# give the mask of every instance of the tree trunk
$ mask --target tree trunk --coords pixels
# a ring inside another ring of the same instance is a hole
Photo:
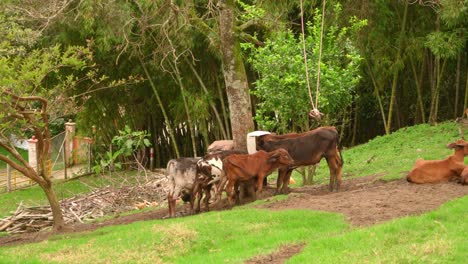
[[[458,113],[457,112],[458,108],[460,84],[460,76],[461,58],[461,52],[459,52],[458,55],[457,62],[457,66],[455,84],[455,95],[454,114],[453,118],[457,118]]]
[[[213,112],[214,113],[222,134],[223,135],[223,139],[227,139],[227,134],[222,121],[219,113],[214,103],[210,98],[208,102]],[[185,59],[187,63],[190,67],[195,76],[199,82],[199,83],[203,90],[206,95],[209,95],[209,92],[202,79],[196,70],[187,58],[185,56]]]
[[[240,44],[235,35],[235,27],[234,23],[235,19],[234,13],[235,7],[235,0],[220,0],[220,6],[219,27],[220,33],[223,69],[224,76],[229,105],[232,132],[234,144],[234,148],[242,150],[247,150],[246,140],[246,136],[248,132],[252,131],[254,127],[253,123],[250,98],[246,72],[243,63]]]
[[[416,68],[413,62],[414,61],[410,59],[413,75],[415,80],[417,95],[417,104],[420,111],[421,119],[422,123],[426,123],[424,105],[422,99],[422,83],[423,79],[422,79],[424,71],[424,64],[425,66],[424,58],[422,63],[421,64],[421,69],[419,77],[416,71]],[[422,57],[425,58],[425,56]]]
[[[359,109],[358,105],[356,105],[354,113],[354,118],[353,122],[352,135],[351,146],[355,146],[356,142],[357,129],[358,121],[358,113]]]
[[[221,105],[222,112],[223,114],[223,118],[227,136],[227,137],[223,139],[232,139],[232,135],[230,129],[228,113],[228,111],[226,108],[224,99],[224,95],[219,78],[216,78],[216,83],[219,96]]]
[[[140,63],[144,71],[146,76],[148,79],[150,83],[150,85],[156,98],[161,110],[164,117],[166,127],[173,144],[172,145],[174,149],[177,158],[179,158],[180,154],[173,130],[171,124],[160,97],[155,85],[152,80],[150,75],[142,59],[139,56]]]
[[[396,99],[396,90],[398,82],[399,73],[400,69],[399,69],[398,65],[402,59],[401,56],[402,51],[403,47],[403,42],[402,40],[405,33],[405,29],[407,17],[408,6],[408,2],[405,2],[405,6],[404,11],[402,24],[400,33],[399,38],[399,44],[396,57],[396,63],[395,61],[393,76],[391,92],[391,96],[388,113],[387,125],[386,130],[386,134],[390,134],[392,126],[392,120],[393,116],[392,115],[394,110],[394,106]]]
[[[465,90],[464,105],[463,111],[467,111],[466,110],[468,106],[468,72],[467,70],[466,79]],[[464,116],[464,115],[465,114],[461,115]]]
[[[368,61],[369,60],[365,60],[368,69],[369,75],[373,83],[374,88],[374,92],[379,104],[379,108],[381,113],[382,119],[384,126],[384,130],[387,131],[387,124],[385,112],[380,94],[379,89],[380,91],[380,88],[377,83],[372,72],[372,70]]]
[[[174,61],[171,65],[175,73],[176,79],[179,85],[180,90],[183,101],[185,112],[186,110],[187,119],[187,123],[190,133],[191,140],[192,146],[193,157],[197,157],[197,152],[195,134],[195,130],[193,124],[193,123],[185,94],[185,90],[184,85],[181,78],[180,72],[178,68],[177,61]]]
[[[435,82],[432,95],[430,116],[429,121],[431,125],[435,125],[437,121],[438,111],[439,100],[440,88],[441,80],[443,73],[444,72],[447,60],[445,59],[442,64],[442,66],[440,66],[440,59],[441,58],[437,57],[435,58],[436,62],[434,73]]]
[[[65,224],[60,204],[54,191],[51,184],[50,180],[46,180],[45,184],[41,184],[42,189],[43,189],[50,204],[52,212],[53,218],[53,223],[54,221],[53,227],[55,231],[60,231],[64,228]]]

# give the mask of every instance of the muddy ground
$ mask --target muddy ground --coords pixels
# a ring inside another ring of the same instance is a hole
[[[435,209],[447,201],[468,195],[468,186],[463,186],[456,183],[448,183],[420,185],[410,184],[404,179],[388,182],[380,181],[377,176],[369,176],[360,178],[344,180],[340,192],[330,193],[326,185],[309,186],[292,188],[288,198],[284,200],[260,205],[259,208],[266,208],[271,210],[306,209],[342,213],[353,226],[368,226],[387,221],[392,219],[410,215],[418,215]],[[79,224],[68,227],[66,232],[79,232],[95,230],[101,227],[111,225],[128,224],[132,222],[165,218],[167,214],[167,209],[156,210],[118,217],[99,223]],[[299,244],[281,247],[277,252],[267,256],[259,256],[247,261],[249,263],[282,263],[293,255],[301,251],[304,245]],[[47,239],[52,233],[48,232],[39,232],[12,236],[0,237],[0,246],[5,246],[36,242]],[[272,196],[274,191],[272,187],[266,189],[259,198],[266,199]],[[178,210],[180,217],[188,214],[188,205],[180,205]],[[214,206],[213,210],[226,210],[230,207],[223,201],[219,206]]]

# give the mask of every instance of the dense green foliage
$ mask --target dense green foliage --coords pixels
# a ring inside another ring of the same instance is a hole
[[[150,140],[156,151],[156,165],[163,167],[166,161],[178,155],[189,156],[204,154],[207,144],[216,139],[231,138],[231,127],[221,59],[218,19],[220,5],[213,1],[168,1],[13,0],[1,2],[0,31],[4,37],[0,45],[0,85],[7,87],[29,87],[29,94],[37,86],[59,101],[53,105],[67,111],[84,131],[91,131],[91,125],[97,125],[98,151],[104,154],[113,137],[128,124],[133,131],[146,130],[152,135]],[[312,93],[315,93],[315,85],[320,14],[325,13],[322,77],[319,97],[319,110],[325,114],[327,124],[339,126],[343,146],[350,146],[367,141],[375,136],[419,123],[434,123],[459,117],[468,105],[467,78],[467,33],[468,2],[453,0],[429,1],[344,1],[328,0],[323,11],[321,1],[304,2],[303,15],[306,25],[306,37]],[[314,126],[306,117],[310,106],[305,84],[301,45],[300,1],[267,1],[245,0],[236,2],[235,22],[237,41],[251,47],[243,56],[251,91],[255,93],[252,99],[257,128],[267,128],[282,133]],[[58,62],[67,62],[71,68],[51,72]],[[103,82],[99,76],[117,81],[118,86]],[[135,76],[130,83],[117,80],[128,80],[129,76]],[[247,60],[255,53],[258,59]],[[63,88],[72,88],[63,95]],[[368,21],[363,28],[361,21]],[[53,119],[62,117],[54,114]]]
[[[253,45],[248,46],[254,50],[250,62],[259,75],[259,79],[255,83],[255,89],[252,93],[261,99],[257,106],[256,120],[260,129],[285,133],[292,130],[299,131],[309,131],[309,118],[308,113],[311,108],[311,100],[318,105],[322,112],[327,113],[327,123],[335,123],[346,115],[347,106],[352,103],[360,77],[359,69],[361,61],[361,57],[353,42],[359,30],[366,24],[365,20],[361,21],[354,17],[350,18],[349,27],[340,25],[342,12],[340,4],[335,4],[330,12],[334,16],[331,22],[327,22],[327,28],[324,33],[325,37],[322,50],[320,83],[319,90],[316,89],[318,61],[321,32],[321,13],[317,8],[314,14],[314,20],[306,26],[307,31],[306,46],[310,87],[308,87],[306,78],[304,78],[305,69],[302,40],[291,31],[277,33],[267,40],[264,47],[253,49]],[[310,97],[308,88],[310,88]]]

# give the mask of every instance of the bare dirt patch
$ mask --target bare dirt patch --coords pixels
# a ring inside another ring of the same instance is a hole
[[[246,261],[245,264],[279,264],[283,263],[290,258],[296,254],[300,253],[304,247],[306,245],[303,243],[301,244],[285,245],[281,247],[276,251],[271,254],[258,256]]]
[[[343,182],[340,192],[330,193],[326,185],[299,187],[293,188],[287,199],[258,206],[258,208],[265,208],[273,210],[300,209],[309,209],[340,213],[344,214],[347,220],[354,226],[367,226],[397,218],[409,215],[418,215],[435,209],[447,201],[468,195],[468,187],[453,183],[418,185],[408,183],[404,179],[390,182],[379,181],[377,176],[369,176],[355,179],[349,179]],[[129,215],[116,217],[99,223],[79,224],[71,225],[63,232],[82,232],[95,230],[104,226],[124,224],[140,221],[162,219],[167,216],[167,209],[163,208]],[[0,246],[5,246],[36,242],[44,240],[55,233],[49,231],[0,237]],[[261,256],[258,260],[252,259],[253,263],[264,263],[262,259],[268,259],[270,264],[272,259],[286,259],[292,256],[289,247],[285,245],[286,249],[280,249],[271,255]],[[178,216],[186,216],[188,212],[188,204],[177,207]],[[264,199],[273,196],[274,188],[268,188],[258,197]],[[211,210],[225,210],[231,208],[223,202],[213,206]],[[272,263],[281,263],[281,261]]]
[[[340,192],[331,193],[327,191],[327,186],[306,187],[296,188],[289,195],[288,199],[274,203],[271,203],[260,206],[262,208],[268,208],[272,210],[297,209],[308,209],[340,213],[345,215],[346,219],[354,226],[367,226],[387,221],[392,219],[410,215],[418,215],[435,209],[446,202],[464,196],[468,194],[468,186],[464,186],[453,182],[436,184],[427,184],[421,185],[408,183],[405,179],[395,181],[387,182],[379,180],[377,176],[370,176],[344,181]]]

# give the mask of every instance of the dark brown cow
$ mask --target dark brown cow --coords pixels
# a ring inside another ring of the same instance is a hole
[[[407,176],[407,181],[413,183],[431,183],[446,182],[452,180],[458,180],[463,179],[461,175],[465,168],[464,157],[468,155],[468,143],[461,139],[446,146],[449,148],[455,150],[455,153],[443,160],[428,160],[418,159],[412,169]]]
[[[220,183],[221,189],[227,181],[229,182],[226,188],[229,203],[233,204],[234,195],[233,188],[240,182],[248,182],[257,176],[257,192],[261,192],[263,185],[263,179],[270,174],[274,170],[281,166],[291,166],[294,162],[291,157],[285,149],[278,149],[270,152],[260,151],[253,154],[236,154],[226,157],[223,161],[223,175]],[[221,191],[217,194],[220,195]]]
[[[327,161],[330,172],[330,182],[329,187],[331,191],[335,190],[338,191],[341,185],[343,160],[338,145],[338,133],[335,127],[321,127],[310,131],[302,133],[292,133],[281,135],[268,134],[258,137],[256,142],[258,150],[272,151],[281,148],[286,149],[294,161],[294,165],[287,167],[280,167],[278,171],[277,188],[277,193],[286,193],[288,189],[288,185],[290,178],[293,169],[302,166],[313,165],[318,164],[324,156]]]

